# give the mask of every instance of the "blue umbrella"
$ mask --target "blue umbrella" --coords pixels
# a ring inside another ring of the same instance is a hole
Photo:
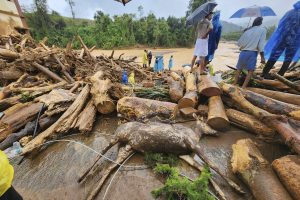
[[[253,7],[243,8],[234,13],[230,18],[234,18],[255,17],[272,16],[276,16],[275,12],[269,7],[265,6],[261,7],[257,6],[251,6]]]
[[[203,4],[194,11],[191,15],[187,17],[186,26],[191,26],[196,24],[202,19],[206,17],[209,13],[213,11],[213,10],[218,4],[216,2],[210,1],[204,4]]]

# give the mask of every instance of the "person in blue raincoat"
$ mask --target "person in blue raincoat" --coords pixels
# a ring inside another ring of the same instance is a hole
[[[265,47],[266,57],[269,57],[268,61],[265,67],[264,66],[262,77],[269,79],[271,78],[269,73],[279,58],[284,54],[284,61],[282,66],[278,74],[283,76],[288,69],[292,61],[298,61],[300,54],[300,1],[294,4],[294,9],[288,11],[280,21],[278,27],[269,40]]]
[[[212,33],[211,31],[209,35],[208,48],[208,54],[206,58],[206,63],[207,63],[211,62],[214,57],[214,54],[216,50],[218,47],[219,42],[221,37],[222,29],[222,25],[220,21],[220,11],[216,11],[214,14],[212,21],[213,27]]]
[[[169,65],[168,63],[169,72],[173,67],[173,56],[172,54],[169,60]]]

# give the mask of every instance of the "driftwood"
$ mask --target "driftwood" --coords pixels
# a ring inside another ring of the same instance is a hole
[[[271,75],[281,82],[291,88],[297,91],[298,92],[300,92],[300,85],[294,83],[283,77],[276,73],[275,73]]]
[[[265,110],[271,113],[276,114],[281,114],[289,116],[297,120],[300,120],[300,106],[298,106],[282,102],[253,92],[245,90],[242,90],[242,92],[247,100],[256,106]]]
[[[226,113],[231,123],[236,126],[252,133],[256,134],[259,138],[271,141],[273,140],[276,133],[273,129],[270,128],[259,120],[257,119],[253,116],[233,109],[228,109],[227,108]]]
[[[111,98],[109,97],[108,92],[112,86],[112,84],[111,80],[107,79],[104,79],[104,72],[102,71],[97,71],[90,79],[91,83],[92,81],[92,86],[91,91],[92,97],[94,101],[94,104],[99,112],[103,114],[108,114],[114,111],[115,109],[115,104]]]
[[[65,80],[58,76],[58,75],[51,71],[47,68],[41,65],[36,62],[34,62],[32,66],[36,67],[39,70],[43,73],[48,76],[54,80],[58,82],[64,82]]]
[[[248,88],[246,89],[256,93],[272,98],[277,100],[280,101],[287,103],[296,105],[300,106],[300,95],[292,94],[289,93],[276,91],[263,89],[255,88]]]
[[[182,81],[178,81],[171,79],[173,78],[169,78],[168,80],[169,90],[170,100],[171,98],[172,102],[177,103],[183,96],[183,86],[181,82]]]
[[[124,97],[118,101],[117,108],[118,113],[119,113],[124,117],[128,119],[135,120],[142,120],[156,116],[165,118],[169,119],[175,117],[175,116],[177,112],[177,104],[172,103],[153,100],[134,97]]]
[[[20,54],[17,53],[13,51],[6,49],[4,49],[0,48],[0,57],[3,57],[7,59],[14,60],[20,57]]]
[[[275,80],[267,80],[269,79],[257,80],[258,79],[254,80],[259,84],[263,86],[266,86],[267,88],[280,90],[283,91],[288,91],[289,93],[298,94],[300,93],[298,92],[279,81]]]
[[[23,74],[19,71],[17,70],[11,71],[13,70],[9,70],[7,71],[0,71],[0,80],[3,81],[3,80],[12,81],[18,80],[22,75]]]
[[[40,134],[26,145],[23,149],[23,154],[27,154],[39,147],[46,141],[49,139],[60,136],[58,135],[61,134],[66,133],[72,128],[74,128],[76,120],[78,116],[81,112],[89,96],[90,89],[88,85],[86,85],[76,99],[64,114],[51,126]]]
[[[232,169],[234,173],[238,174],[241,178],[249,187],[254,195],[255,199],[260,200],[265,200],[269,199],[276,200],[292,200],[289,194],[276,176],[267,160],[263,157],[258,149],[252,140],[248,139],[238,140],[238,142],[232,146],[233,152],[231,163]]]
[[[281,181],[294,199],[300,199],[300,160],[299,156],[295,155],[290,155],[277,159],[273,161],[272,166]]]
[[[39,111],[40,111],[42,107],[42,103],[26,103],[24,104],[20,103],[10,108],[3,113],[5,113],[4,117],[0,120],[0,141],[3,141],[9,135],[14,132],[18,130],[34,119]]]
[[[13,143],[19,140],[25,136],[33,134],[35,127],[35,123],[33,120],[32,122],[28,122],[24,128],[18,132],[10,134],[5,140],[0,143],[0,150],[3,150],[13,145]],[[40,131],[42,131],[44,130],[54,123],[57,119],[57,117],[47,117],[39,120],[39,123]]]
[[[200,138],[202,135],[202,134],[210,136],[218,136],[218,131],[217,131],[212,128],[206,123],[202,120],[201,120],[194,112],[193,117],[196,121],[196,128],[195,132],[200,134]]]
[[[209,98],[209,109],[207,123],[213,128],[220,131],[225,130],[230,126],[229,121],[226,115],[226,114],[223,103],[220,96],[213,96]]]
[[[220,172],[216,166],[212,163],[210,161],[205,155],[202,148],[198,145],[199,137],[194,131],[189,128],[185,127],[181,125],[171,125],[159,123],[150,123],[146,124],[135,122],[129,122],[118,127],[115,133],[115,137],[110,143],[101,153],[102,155],[114,145],[117,144],[125,144],[128,151],[134,150],[143,153],[148,152],[171,153],[181,155],[185,155],[188,153],[193,152],[197,154],[197,155],[223,178],[233,187],[238,191],[242,192],[241,188],[228,178]],[[87,176],[91,175],[89,171],[94,171],[98,167],[97,163],[101,156],[97,156],[96,160],[88,170],[79,178],[79,182],[83,181]],[[99,192],[105,180],[101,180],[97,187],[92,192],[87,199],[94,199]]]
[[[298,131],[293,128],[289,122],[276,115],[274,115],[266,111],[255,106],[246,100],[243,95],[241,91],[236,87],[234,87],[228,84],[223,83],[222,86],[223,91],[230,95],[233,100],[240,105],[243,109],[247,110],[247,112],[251,114],[278,132],[281,136],[285,143],[286,144],[299,154],[300,152],[300,136],[298,133]]]
[[[94,105],[93,100],[90,100],[87,105],[78,117],[78,119],[76,123],[75,128],[79,128],[78,129],[81,133],[85,133],[85,134],[90,132],[91,131],[93,127],[93,123],[95,122],[97,110],[95,106]]]
[[[39,87],[22,88],[16,87],[18,88],[12,87],[11,86],[9,90],[12,92],[18,93],[25,92],[48,92],[54,89],[63,87],[64,86],[67,84],[64,80],[63,82],[55,83],[57,84],[52,84],[47,86]]]
[[[221,95],[221,91],[217,84],[207,75],[201,75],[200,77],[200,81],[198,85],[198,89],[199,93],[200,93],[208,97],[214,96],[218,96]]]

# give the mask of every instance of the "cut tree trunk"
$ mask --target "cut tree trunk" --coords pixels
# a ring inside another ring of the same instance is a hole
[[[172,79],[173,78],[169,78],[168,80],[169,90],[170,100],[171,98],[172,102],[177,103],[182,97],[183,99],[183,88],[184,90],[182,83],[181,85],[181,81],[177,81]]]
[[[197,91],[196,80],[196,78],[194,74],[192,73],[186,73],[185,76],[186,89],[186,93],[190,92]]]
[[[242,179],[249,187],[254,195],[255,199],[260,200],[265,200],[269,199],[276,200],[293,200],[289,194],[279,180],[266,159],[263,157],[253,141],[249,139],[238,140],[232,147],[233,151],[231,162],[233,172],[239,175]]]
[[[99,112],[103,114],[107,114],[112,113],[115,109],[115,104],[111,98],[109,97],[108,92],[111,88],[112,87],[112,83],[111,80],[107,79],[104,79],[104,73],[101,71],[99,71],[95,73],[90,79],[92,83],[91,93],[94,101],[94,104]]]
[[[179,75],[175,72],[171,72],[170,75],[173,79],[173,80],[178,81],[182,80],[181,76]]]
[[[209,98],[209,106],[208,118],[207,122],[212,128],[220,131],[228,129],[228,128],[230,125],[229,121],[226,115],[226,114],[222,100],[220,96],[213,96]]]
[[[293,149],[296,153],[300,154],[300,136],[297,130],[294,129],[289,123],[286,119],[282,119],[282,117],[275,115],[272,114],[266,111],[255,106],[246,100],[243,95],[241,91],[236,87],[234,87],[228,84],[223,83],[222,86],[223,91],[230,95],[232,99],[250,114],[254,115],[257,119],[261,120],[263,123],[267,124],[272,128],[276,130],[281,136],[285,143],[286,144]]]
[[[20,103],[20,99],[23,97],[20,95],[16,96],[15,96],[1,100],[0,101],[0,112],[1,112],[11,107],[12,106],[16,105],[16,104]]]
[[[256,93],[272,98],[277,100],[280,101],[287,103],[296,105],[300,106],[300,95],[293,94],[282,92],[270,90],[255,88],[248,88],[246,89]]]
[[[52,84],[48,86],[40,87],[23,88],[18,88],[10,87],[11,92],[19,93],[26,92],[48,92],[57,88],[60,88],[66,85],[68,83],[64,81],[63,82],[55,83],[57,84]]]
[[[14,60],[20,57],[20,56],[19,54],[7,49],[4,49],[0,48],[0,57],[4,57],[5,59]]]
[[[226,113],[229,119],[232,124],[237,126],[247,131],[251,132],[255,134],[260,138],[269,141],[273,141],[274,137],[276,133],[275,131],[267,126],[259,120],[257,119],[253,116],[233,109],[228,109],[227,108]]]
[[[218,131],[215,130],[211,128],[208,124],[204,122],[204,120],[200,118],[195,114],[193,114],[193,116],[196,121],[196,128],[195,132],[199,134],[201,139],[202,134],[210,136],[219,136]]]
[[[199,93],[200,93],[208,97],[214,96],[218,96],[221,95],[221,91],[217,84],[212,80],[210,76],[206,75],[201,75],[200,78],[200,83],[198,85],[198,89]]]
[[[295,155],[289,155],[284,157],[277,159],[273,161],[272,166],[281,181],[285,186],[290,193],[293,198],[299,200],[300,198],[300,160],[299,156]]]
[[[87,105],[82,112],[78,117],[78,119],[76,123],[75,128],[79,128],[78,129],[80,132],[85,134],[90,132],[91,130],[92,132],[93,125],[95,121],[96,117],[97,110],[95,106],[94,105],[93,100],[90,100]]]
[[[180,99],[178,103],[178,107],[179,109],[191,107],[194,108],[197,106],[198,99],[198,95],[196,91],[189,91],[191,92],[187,92],[182,99]]]
[[[48,76],[54,80],[58,82],[64,82],[65,80],[60,77],[56,74],[45,67],[41,65],[36,62],[34,62],[33,65],[35,67],[43,73]]]
[[[86,85],[76,99],[64,114],[51,126],[47,129],[41,133],[26,145],[23,149],[23,154],[27,154],[39,147],[46,141],[54,137],[59,137],[59,134],[67,133],[70,129],[74,128],[78,115],[81,113],[88,98],[89,97],[90,89],[88,85]]]
[[[271,113],[275,114],[279,114],[286,115],[293,118],[297,120],[300,120],[300,106],[295,105],[282,102],[256,93],[251,91],[243,90],[242,91],[242,92],[247,100],[256,106],[265,110]]]
[[[17,104],[4,112],[5,113],[4,117],[0,120],[0,141],[2,141],[7,138],[7,136],[14,132],[18,130],[34,119],[39,111],[40,111],[42,107],[42,103],[24,103],[26,104],[19,103],[21,104]]]
[[[19,71],[15,70],[16,71],[0,71],[0,80],[3,81],[3,80],[14,81],[18,80],[22,75],[23,74]]]
[[[176,114],[178,110],[177,108],[177,104],[172,103],[153,100],[134,97],[124,97],[118,101],[117,108],[118,113],[120,113],[124,117],[128,119],[137,120],[142,120],[156,116],[157,116],[169,119],[170,118],[175,117]]]
[[[24,128],[18,132],[10,134],[5,140],[0,143],[0,150],[3,150],[13,145],[13,143],[19,140],[23,137],[33,134],[35,127],[35,121],[31,121],[33,122],[28,122]],[[43,131],[44,130],[54,123],[58,118],[56,117],[47,117],[39,120],[39,127],[40,127],[39,131]]]
[[[262,80],[255,80],[257,83],[265,86],[271,89],[275,88],[279,90],[288,91],[289,93],[298,94],[300,93],[298,92],[297,91],[292,89],[286,85],[279,81],[275,80],[270,80],[264,79]]]
[[[297,91],[298,92],[300,92],[300,85],[294,83],[283,77],[276,73],[272,74],[272,76],[273,76],[278,80],[289,87]]]

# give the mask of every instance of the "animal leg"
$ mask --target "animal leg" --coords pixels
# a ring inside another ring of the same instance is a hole
[[[102,187],[105,181],[114,169],[120,165],[116,164],[117,163],[123,163],[133,152],[133,151],[130,146],[128,146],[120,148],[117,159],[115,161],[116,163],[111,164],[103,173],[103,174],[98,184],[95,189],[91,192],[87,198],[87,200],[91,200],[95,199],[95,198],[98,194]]]
[[[102,156],[103,155],[113,146],[118,143],[118,140],[116,139],[112,139],[110,143],[101,151],[101,155],[98,155],[95,160],[93,164],[78,178],[77,182],[80,183],[82,182],[89,173],[94,167],[100,159]]]
[[[198,163],[190,156],[189,155],[185,155],[183,156],[179,156],[180,158],[181,159],[191,166],[192,167],[196,169],[201,172],[203,171],[203,167]],[[222,200],[227,200],[225,195],[221,188],[219,186],[211,177],[210,180],[209,180],[216,192],[218,193],[219,197],[221,197]]]
[[[186,139],[185,142],[188,148],[199,156],[208,166],[216,172],[234,189],[238,192],[242,194],[246,194],[245,193],[240,186],[226,176],[222,174],[218,168],[206,157],[201,147],[193,142],[192,140],[188,139]]]

